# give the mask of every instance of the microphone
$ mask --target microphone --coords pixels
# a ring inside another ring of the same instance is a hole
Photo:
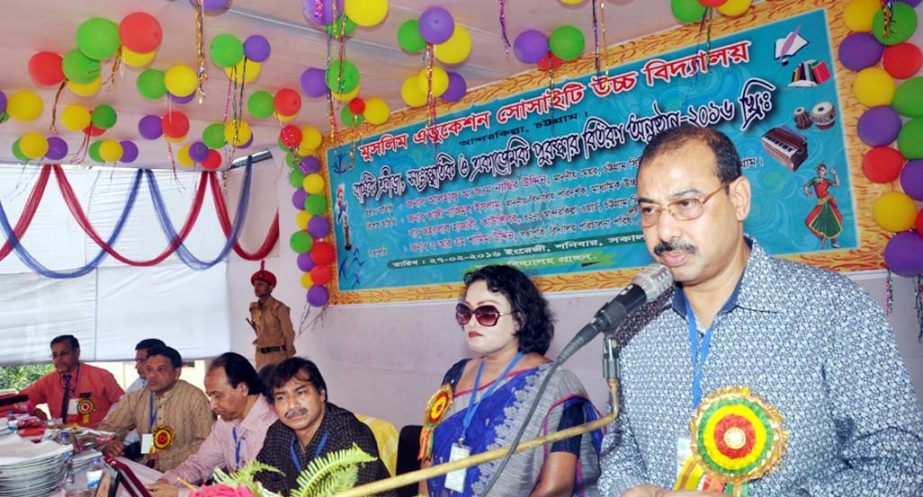
[[[599,333],[616,327],[633,312],[641,306],[656,299],[672,286],[673,278],[668,268],[664,265],[655,263],[647,266],[642,272],[635,276],[631,283],[618,295],[598,310],[592,321],[583,327],[567,345],[558,356],[555,362],[562,363],[591,340]]]

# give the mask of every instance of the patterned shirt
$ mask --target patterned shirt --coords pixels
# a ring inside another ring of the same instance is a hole
[[[66,422],[94,428],[105,418],[112,405],[116,404],[123,393],[112,374],[104,369],[80,362],[68,385],[68,399],[77,399],[77,410],[72,405],[68,405],[68,413]],[[53,372],[44,376],[25,389],[21,393],[29,396],[29,401],[34,405],[46,403],[53,418],[60,418],[63,403],[65,383],[63,375],[57,372]],[[87,415],[75,412],[81,408],[89,410]],[[90,399],[91,403],[78,403],[84,399]]]
[[[750,497],[813,496],[923,496],[923,419],[885,313],[871,297],[844,276],[808,266],[769,257],[758,244],[748,239],[752,252],[736,291],[713,321],[710,348],[701,372],[703,396],[724,386],[746,386],[780,410],[789,445],[779,467],[761,479],[750,482]],[[689,436],[688,424],[693,414],[691,347],[682,289],[678,288],[644,307],[617,331],[625,338],[634,336],[621,353],[623,410],[604,441],[599,486],[604,496],[619,496],[627,489],[647,482],[671,489],[677,478],[677,439]],[[698,329],[700,343],[705,330]]]

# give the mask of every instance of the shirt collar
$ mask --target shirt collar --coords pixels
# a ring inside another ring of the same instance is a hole
[[[235,424],[239,427],[241,431],[261,431],[274,422],[277,418],[274,408],[265,398],[263,395],[259,395],[258,398],[244,418]],[[267,424],[262,421],[266,419],[273,420]]]

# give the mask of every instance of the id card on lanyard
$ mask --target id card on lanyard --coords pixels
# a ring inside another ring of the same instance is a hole
[[[688,300],[684,298],[687,321],[693,372],[691,391],[693,412],[697,409],[702,399],[702,378],[704,365],[708,355],[714,323],[706,329],[700,344],[697,321]],[[680,475],[686,463],[692,455],[690,437],[686,435],[677,437],[676,447],[677,479]]]
[[[157,416],[157,412],[154,403],[154,394],[152,391],[149,398],[149,428],[148,432],[142,435],[140,454],[150,454],[153,444],[153,438],[154,426]]]

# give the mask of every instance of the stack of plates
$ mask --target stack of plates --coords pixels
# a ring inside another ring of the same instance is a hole
[[[0,457],[0,497],[40,497],[48,495],[61,487],[64,481],[66,460],[70,455],[69,450],[52,442],[44,442],[40,444],[33,444],[29,442],[23,442],[32,445],[45,445],[45,447],[36,447],[37,450],[27,450],[25,455],[21,457]]]

